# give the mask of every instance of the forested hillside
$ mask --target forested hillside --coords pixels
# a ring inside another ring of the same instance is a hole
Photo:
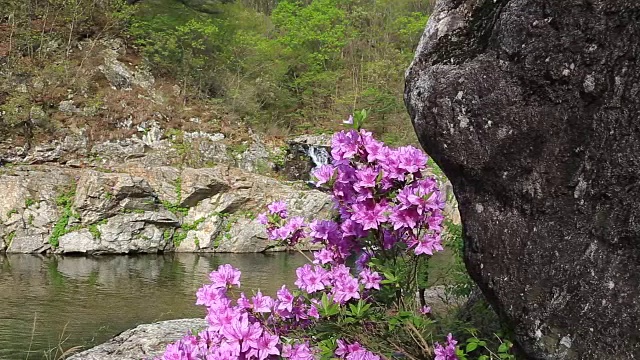
[[[3,140],[28,141],[87,127],[91,139],[121,136],[122,132],[115,131],[118,122],[127,119],[135,125],[160,114],[171,128],[182,128],[194,115],[204,120],[197,126],[206,129],[227,130],[246,124],[270,136],[281,137],[293,134],[332,131],[353,109],[371,109],[368,127],[390,143],[414,142],[414,135],[402,101],[403,78],[431,9],[429,0],[235,0],[0,0],[0,124]],[[117,60],[151,73],[152,90],[138,83],[115,86],[98,70],[111,50]],[[78,111],[61,111],[62,101],[72,101]]]

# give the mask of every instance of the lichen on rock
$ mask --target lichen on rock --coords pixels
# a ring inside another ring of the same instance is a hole
[[[623,0],[565,1],[548,2],[532,0],[439,0],[431,17],[406,76],[405,101],[421,144],[450,178],[458,201],[464,229],[466,266],[490,302],[514,331],[516,342],[527,358],[535,359],[636,359],[640,353],[640,259],[640,156],[640,2]]]

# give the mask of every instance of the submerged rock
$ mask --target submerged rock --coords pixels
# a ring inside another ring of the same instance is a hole
[[[566,1],[440,0],[428,23],[406,77],[405,100],[421,143],[453,183],[463,222],[467,268],[495,309],[512,326],[517,343],[529,359],[640,359],[640,130],[640,2],[620,0]]]
[[[68,360],[132,360],[151,359],[161,356],[165,351],[167,344],[178,340],[191,331],[197,331],[206,328],[207,324],[204,319],[178,319],[140,325],[133,329],[127,330],[105,343],[69,357]]]

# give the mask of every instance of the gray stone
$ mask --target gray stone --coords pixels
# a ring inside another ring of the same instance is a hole
[[[498,314],[513,328],[516,342],[526,359],[640,359],[640,340],[640,191],[640,2],[627,0],[557,1],[514,0],[440,0],[426,27],[413,62],[406,75],[405,101],[421,144],[450,178],[459,204],[464,230],[466,267]]]
[[[169,343],[179,340],[191,330],[200,330],[206,328],[207,324],[204,319],[180,319],[159,322],[151,324],[144,324],[124,332],[105,343],[67,358],[70,360],[131,360],[150,359],[161,356]]]
[[[43,124],[47,119],[47,115],[41,106],[35,106],[35,105],[30,108],[30,113],[29,115],[31,120],[37,123]]]
[[[10,242],[7,247],[7,252],[14,253],[40,253],[45,252],[51,248],[47,243],[47,239],[44,235],[40,234],[29,235],[22,233],[15,233],[12,240]]]
[[[219,243],[216,247],[216,252],[229,252],[233,253],[256,252],[262,252],[273,246],[273,242],[268,241],[265,227],[256,220],[244,218],[232,219],[232,225],[228,232],[219,233]]]
[[[59,238],[59,246],[57,250],[62,253],[90,253],[95,251],[100,248],[100,239],[95,239],[89,230],[85,229],[80,229],[82,230],[72,232],[64,235]]]
[[[181,196],[181,206],[187,207],[192,207],[198,204],[201,200],[206,199],[223,192],[227,190],[231,187],[227,179],[229,168],[224,166],[216,166],[218,167],[203,169],[186,169],[182,171]]]
[[[99,66],[99,69],[104,75],[113,87],[117,89],[131,89],[134,75],[123,63],[117,60],[117,53],[112,50],[108,49],[104,51],[104,65]]]
[[[75,106],[73,100],[67,100],[59,102],[58,111],[63,112],[68,114],[72,114],[80,112],[80,109]]]
[[[132,86],[138,86],[147,89],[151,89],[156,81],[147,67],[138,67],[134,72],[125,64],[118,60],[118,57],[125,47],[121,44],[115,44],[111,48],[107,48],[101,53],[104,58],[104,64],[99,66],[98,68],[114,88],[127,90],[132,88]]]
[[[93,223],[105,218],[112,216],[121,211],[132,210],[153,210],[157,208],[156,201],[156,196],[152,188],[144,179],[123,173],[105,173],[91,170],[83,171],[77,185],[74,207],[79,213],[84,224]]]
[[[174,167],[164,166],[142,166],[139,164],[129,164],[127,165],[116,168],[118,172],[126,173],[136,177],[143,178],[152,188],[160,201],[167,201],[171,203],[175,203],[179,202],[177,191],[179,190],[177,185],[181,178],[181,170]]]
[[[237,155],[235,159],[235,165],[239,168],[249,172],[261,172],[265,170],[271,170],[274,166],[274,165],[270,158],[270,154],[262,139],[256,134],[250,132],[251,140],[248,144],[248,148],[242,153]]]
[[[176,217],[168,211],[162,212],[146,212],[142,214],[136,214],[138,213],[117,215],[108,219],[107,223],[98,226],[101,235],[100,242],[98,247],[90,250],[90,252],[121,253],[153,253],[166,250],[170,250],[173,246],[169,239],[165,238],[164,233],[165,229],[178,227],[180,223]]]

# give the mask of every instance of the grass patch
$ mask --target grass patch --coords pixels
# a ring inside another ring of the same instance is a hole
[[[76,185],[74,182],[68,190],[59,194],[55,199],[56,203],[62,214],[57,221],[49,238],[49,243],[53,248],[57,248],[59,245],[59,238],[68,233],[78,229],[67,229],[68,224],[71,217],[77,217],[72,210],[73,201],[75,196],[76,189]]]
[[[196,230],[199,225],[204,222],[205,218],[201,218],[191,223],[183,223],[179,229],[173,234],[173,244],[177,247],[185,240],[189,231]]]
[[[28,208],[36,204],[36,200],[32,198],[26,198],[25,201],[25,207]]]
[[[189,208],[180,206],[181,199],[182,193],[182,178],[177,178],[174,183],[176,199],[177,199],[175,203],[165,200],[161,201],[162,205],[169,211],[177,216],[182,215],[180,216],[185,216],[188,214]]]
[[[11,231],[10,233],[5,236],[5,243],[7,248],[10,247],[16,235],[16,233],[15,231]]]

